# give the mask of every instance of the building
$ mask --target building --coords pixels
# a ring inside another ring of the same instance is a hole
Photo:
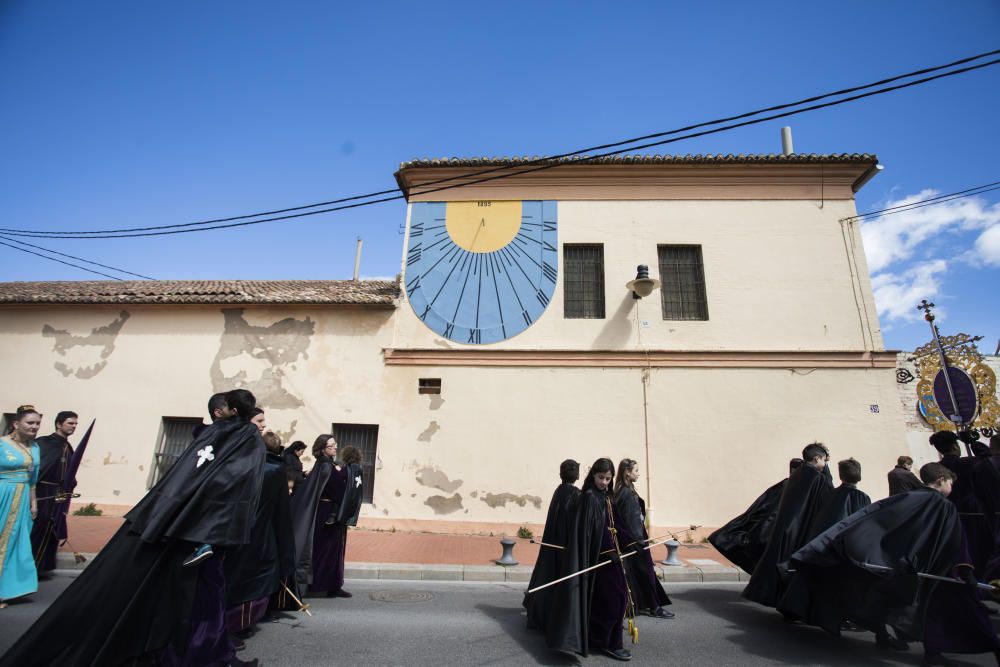
[[[834,461],[852,455],[865,465],[864,489],[877,498],[885,494],[885,472],[907,444],[895,379],[896,353],[884,350],[855,215],[854,193],[877,171],[875,156],[846,155],[642,156],[535,162],[525,159],[422,160],[402,164],[396,178],[409,201],[400,282],[288,281],[9,283],[0,285],[0,357],[10,379],[0,391],[4,407],[32,401],[50,415],[67,407],[99,420],[90,456],[79,477],[84,500],[125,506],[137,500],[184,441],[210,393],[244,385],[256,393],[272,427],[288,442],[331,431],[365,450],[369,484],[363,518],[370,525],[411,520],[445,522],[450,526],[541,522],[563,458],[576,458],[586,468],[597,456],[638,459],[652,520],[658,525],[721,525],[787,471],[787,460],[815,439],[830,445]],[[663,286],[640,299],[629,286],[640,264]]]

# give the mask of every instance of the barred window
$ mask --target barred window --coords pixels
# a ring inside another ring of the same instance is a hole
[[[605,314],[604,271],[603,244],[564,244],[563,249],[564,258],[563,269],[564,304],[564,318],[574,318],[603,319]]]
[[[378,458],[377,453],[378,425],[334,423],[332,427],[332,432],[338,444],[338,452],[342,452],[343,448],[350,445],[357,447],[361,453],[363,503],[373,503],[374,484]]]
[[[658,245],[658,251],[663,319],[668,320],[708,320],[708,313],[705,278],[701,245]]]
[[[194,439],[194,431],[196,427],[203,425],[202,418],[182,417],[162,417],[162,426],[159,439],[154,454],[154,462],[147,483],[147,488],[152,488],[169,470]]]

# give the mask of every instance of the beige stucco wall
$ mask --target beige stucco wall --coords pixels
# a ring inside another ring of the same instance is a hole
[[[533,326],[509,340],[488,347],[496,349],[633,349],[640,345],[650,349],[695,350],[882,350],[883,346],[860,238],[842,227],[840,219],[856,214],[853,200],[803,201],[562,201],[558,203],[559,243],[604,243],[606,317],[602,320],[564,319],[561,270],[551,303]],[[657,244],[700,244],[704,255],[709,321],[663,321],[658,292],[636,304],[625,286],[640,263],[649,265],[652,277],[658,277]],[[437,336],[404,304],[398,316],[394,347],[469,348]],[[651,326],[637,331],[636,316]]]

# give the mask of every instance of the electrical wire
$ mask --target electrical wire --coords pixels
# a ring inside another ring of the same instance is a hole
[[[50,249],[23,241],[0,235],[0,239],[26,246],[79,261],[97,266],[121,273],[148,280],[156,280],[155,278],[135,273],[112,266],[103,264]]]
[[[88,272],[115,280],[122,281],[122,278],[107,274],[68,262],[51,257],[23,248],[0,241],[0,245],[43,258],[52,261],[83,270]]]
[[[896,213],[900,213],[914,209],[976,195],[995,190],[1000,189],[1000,180],[995,182],[963,190],[909,203],[855,215],[841,219],[845,221],[860,220],[879,217]]]
[[[793,107],[890,83],[903,79],[946,69],[994,55],[1000,54],[1000,49],[964,58],[945,64],[917,70],[866,84],[843,89],[735,115],[698,123],[667,131],[654,133],[584,148],[569,152],[542,157],[519,163],[518,167],[530,166],[598,150],[603,150],[679,133]],[[84,231],[61,231],[39,232],[52,235],[121,233],[190,227],[243,220],[291,212],[371,198],[399,192],[399,187],[333,200],[269,211],[188,223],[145,227]],[[424,183],[421,187],[436,185],[461,179],[473,175],[477,176],[511,169],[511,166],[500,166],[471,174],[448,177]],[[0,228],[0,232],[14,232],[31,233],[37,230]]]
[[[568,160],[552,162],[553,158],[542,158],[533,162],[548,162],[528,169],[522,168],[525,163],[506,165],[502,169],[518,169],[513,172],[420,191],[411,191],[409,195],[420,195],[472,185],[614,155],[629,151],[659,146],[691,138],[704,136],[842,104],[923,84],[932,81],[1000,64],[1000,58],[987,62],[837,100],[771,115],[660,141],[647,143],[594,155],[587,155]],[[9,235],[36,238],[68,238],[81,239],[128,238],[167,235],[238,227],[292,219],[402,199],[406,196],[401,194],[394,196],[307,212],[192,229],[192,224],[160,227],[151,229],[170,228],[166,231],[144,231],[140,228],[107,232],[53,232],[0,230]],[[452,180],[470,178],[486,172],[480,171],[475,173],[441,180]],[[337,201],[364,198],[364,194],[359,196]],[[672,132],[659,133],[655,136],[663,136]],[[384,193],[398,192],[398,188]],[[903,75],[893,80],[907,77]]]

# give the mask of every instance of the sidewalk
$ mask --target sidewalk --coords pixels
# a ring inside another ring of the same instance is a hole
[[[439,580],[469,581],[520,582],[528,581],[540,547],[519,538],[512,552],[518,566],[503,567],[495,564],[502,552],[499,536],[462,535],[409,531],[377,530],[358,528],[348,533],[345,575],[350,579]],[[668,556],[666,546],[656,546],[652,551],[660,579],[667,582],[746,581],[749,577],[722,557],[710,544],[682,544],[676,553],[681,566],[666,566],[658,564]],[[91,560],[121,526],[122,518],[110,516],[69,516],[70,543],[61,548],[58,558],[58,568],[77,569],[84,567],[74,563],[72,547]]]

